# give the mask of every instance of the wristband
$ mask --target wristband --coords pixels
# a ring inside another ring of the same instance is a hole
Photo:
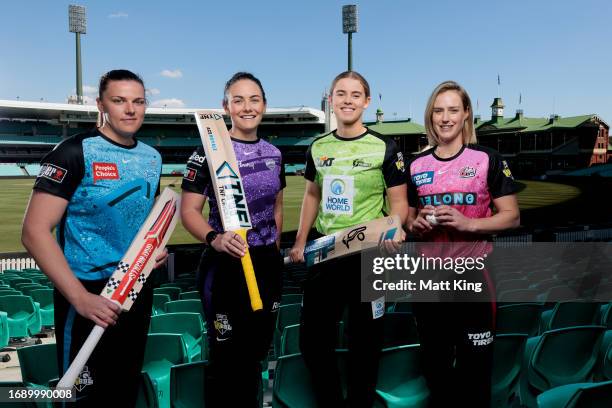
[[[206,234],[205,241],[208,245],[212,247],[212,241],[220,234],[216,231],[215,230],[211,230],[210,232]]]

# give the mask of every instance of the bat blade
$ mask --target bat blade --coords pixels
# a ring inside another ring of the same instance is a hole
[[[322,262],[343,257],[361,251],[364,244],[380,243],[384,240],[398,240],[400,235],[401,225],[399,216],[393,215],[372,220],[362,224],[358,224],[351,227],[323,237],[310,241],[306,245],[304,251],[304,257],[307,267]],[[285,265],[290,263],[289,256],[284,259]]]
[[[246,231],[252,227],[251,221],[238,165],[229,134],[221,114],[213,111],[196,111],[195,116],[205,153],[208,167],[210,173],[222,223],[225,231],[233,231],[239,234],[246,243]],[[250,255],[247,248],[246,254],[241,259],[242,265],[253,311],[261,310],[263,306],[259,292]]]
[[[163,249],[172,234],[178,220],[178,210],[180,203],[180,196],[167,187],[157,200],[136,236],[104,288],[101,295],[119,304],[124,312],[129,310],[154,266],[156,257]],[[67,370],[58,383],[57,388],[71,388],[74,384],[94,349],[105,331],[101,326],[96,325],[91,332]]]

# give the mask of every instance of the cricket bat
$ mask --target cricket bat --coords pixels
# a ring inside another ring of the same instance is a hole
[[[178,211],[180,200],[180,196],[169,188],[165,188],[158,199],[120,262],[100,295],[120,305],[123,311],[129,311],[138,294],[153,268],[157,255],[163,250],[175,227],[178,220]],[[72,388],[105,330],[100,326],[96,325],[91,332],[69,367],[57,385],[58,388]]]
[[[205,152],[206,159],[212,180],[221,220],[225,231],[232,231],[240,235],[243,240],[247,242],[246,233],[252,226],[237,162],[228,130],[221,114],[210,111],[196,111],[195,116]],[[263,308],[250,255],[247,247],[246,252],[241,261],[253,312]]]
[[[304,252],[304,258],[307,266],[309,266],[332,259],[340,258],[361,251],[363,247],[363,243],[380,243],[384,240],[398,240],[400,235],[401,227],[400,219],[398,215],[393,215],[372,220],[363,224],[359,224],[337,232],[308,242],[305,247]],[[285,256],[284,263],[287,264],[291,263],[290,258]]]

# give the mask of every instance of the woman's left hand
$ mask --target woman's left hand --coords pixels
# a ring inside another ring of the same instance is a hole
[[[387,255],[391,255],[397,253],[400,249],[402,244],[406,238],[406,234],[403,228],[400,228],[398,240],[392,240],[388,239],[382,241],[379,247],[382,252]]]
[[[154,266],[154,269],[158,268],[164,265],[167,261],[168,256],[168,252],[167,248],[164,248],[163,250],[155,259],[156,262]]]
[[[446,227],[450,227],[458,231],[465,232],[470,232],[472,229],[472,219],[465,216],[459,211],[451,206],[444,205],[436,207],[435,212],[435,217],[439,225]]]

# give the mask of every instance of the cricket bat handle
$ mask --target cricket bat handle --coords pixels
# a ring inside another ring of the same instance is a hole
[[[288,265],[292,263],[291,260],[292,259],[288,256],[286,257],[284,257],[284,265]]]
[[[103,334],[105,330],[103,327],[96,325],[92,330],[75,358],[70,365],[68,369],[58,383],[56,388],[72,388],[75,384],[75,382]]]
[[[256,279],[252,262],[248,248],[248,244],[244,255],[241,259],[241,261],[249,295],[253,312],[254,311],[258,311],[263,309],[263,304],[260,295]],[[246,229],[239,229],[234,231],[247,243]]]

